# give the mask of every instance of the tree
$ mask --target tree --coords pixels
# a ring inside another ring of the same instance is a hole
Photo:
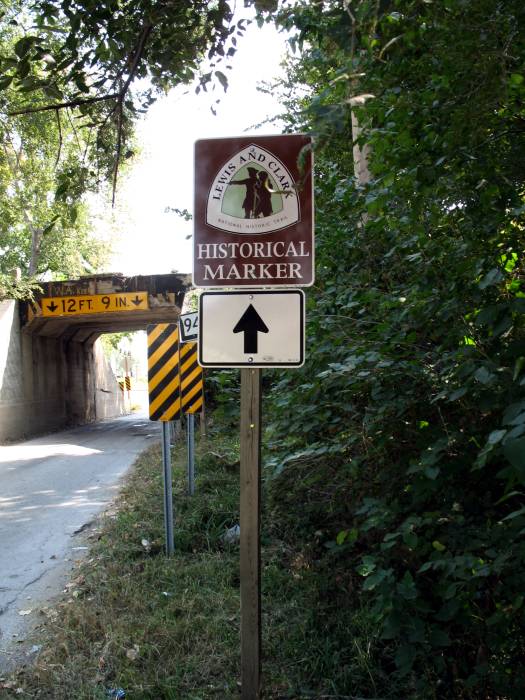
[[[190,83],[196,78],[198,65],[207,59],[209,71],[199,77],[203,89],[214,79],[226,88],[227,80],[225,73],[217,68],[217,61],[235,54],[236,34],[243,34],[243,20],[233,26],[231,5],[224,0],[189,2],[185,0],[153,2],[146,0],[122,3],[115,0],[101,3],[96,0],[82,0],[73,3],[69,0],[40,0],[29,4],[21,0],[20,5],[12,5],[2,21],[16,27],[20,35],[11,52],[6,52],[0,60],[3,76],[0,87],[11,85],[20,92],[33,95],[31,103],[11,110],[10,114],[28,114],[36,110],[49,111],[73,110],[80,127],[93,132],[93,157],[104,162],[109,148],[114,155],[111,166],[114,188],[125,144],[131,133],[134,119],[154,101],[156,95],[180,83]]]
[[[23,117],[5,117],[6,112],[20,105],[20,100],[27,102],[28,98],[9,86],[5,86],[0,99],[4,116],[0,118],[0,271],[3,275],[3,288],[10,293],[14,293],[12,282],[14,270],[20,269],[24,283],[19,280],[16,284],[18,291],[31,289],[28,281],[50,273],[57,275],[77,275],[97,268],[103,256],[102,246],[88,235],[87,210],[82,198],[86,189],[95,186],[98,178],[89,157],[89,143],[73,121],[51,112],[34,113]],[[11,27],[4,28],[0,41],[0,50],[9,51],[18,38]]]
[[[200,74],[198,89],[206,89],[211,82],[227,87],[227,78],[217,63],[234,55],[237,38],[244,30],[243,20],[233,25],[231,5],[223,0],[212,2],[150,2],[146,0],[132,3],[58,0],[29,3],[24,0],[12,0],[0,17],[0,137],[2,145],[1,182],[4,212],[0,270],[7,272],[4,287],[10,279],[10,271],[19,266],[26,277],[50,272],[55,275],[69,275],[95,269],[101,260],[102,246],[88,236],[84,194],[111,181],[114,201],[118,173],[124,161],[133,156],[133,128],[135,119],[153,102],[157,95],[176,84],[193,82],[200,64],[206,64],[206,72]]]
[[[525,524],[525,407],[524,238],[523,234],[525,131],[524,35],[517,28],[523,25],[525,8],[521,2],[362,2],[289,2],[278,16],[302,49],[283,94],[294,104],[288,116],[290,129],[309,129],[316,137],[317,283],[310,297],[306,369],[277,381],[271,408],[274,478],[273,509],[305,546],[323,583],[315,634],[332,635],[345,610],[352,625],[357,587],[368,602],[367,616],[378,624],[380,658],[370,690],[376,694],[383,677],[400,684],[398,697],[520,697],[525,689],[525,678],[518,668],[525,644],[521,574],[525,560],[522,535]],[[370,145],[371,182],[363,185],[354,180],[350,101],[358,95],[373,95],[356,112],[363,129],[358,140]],[[339,678],[339,692],[364,692],[336,665],[320,670],[324,677]],[[304,96],[294,101],[291,86],[302,86]]]

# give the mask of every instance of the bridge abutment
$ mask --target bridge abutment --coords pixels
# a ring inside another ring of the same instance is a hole
[[[84,343],[26,333],[21,330],[17,301],[0,301],[0,443],[19,440],[35,435],[56,431],[65,427],[125,414],[124,397],[99,343]]]

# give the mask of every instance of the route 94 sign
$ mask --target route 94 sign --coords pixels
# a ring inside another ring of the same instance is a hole
[[[180,330],[180,338],[183,343],[197,340],[198,336],[198,313],[189,313],[181,315],[179,320]]]
[[[295,287],[310,286],[314,279],[313,209],[311,139],[304,135],[273,136],[199,140],[195,145],[195,174],[194,261],[193,282],[196,287]]]

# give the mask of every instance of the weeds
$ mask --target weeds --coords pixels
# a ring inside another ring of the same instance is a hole
[[[139,458],[112,511],[105,514],[93,533],[95,543],[87,560],[80,564],[66,598],[58,606],[57,614],[48,621],[42,651],[35,666],[20,670],[16,676],[17,697],[88,700],[106,699],[108,688],[124,688],[128,699],[204,700],[208,698],[239,698],[240,665],[239,624],[239,547],[223,543],[224,532],[239,521],[238,444],[220,433],[197,443],[196,496],[186,496],[185,447],[182,442],[173,449],[175,533],[175,555],[169,560],[164,554],[161,446],[155,446]],[[319,579],[319,568],[272,528],[263,524],[263,675],[266,698],[338,697],[343,688],[366,692],[376,690],[370,666],[370,632],[366,617],[339,608],[341,598],[323,599],[326,592]],[[4,690],[5,697],[14,697],[14,691]]]

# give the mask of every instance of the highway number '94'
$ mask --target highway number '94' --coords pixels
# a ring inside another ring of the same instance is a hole
[[[181,342],[195,341],[198,337],[198,313],[189,313],[180,316],[180,330]]]

